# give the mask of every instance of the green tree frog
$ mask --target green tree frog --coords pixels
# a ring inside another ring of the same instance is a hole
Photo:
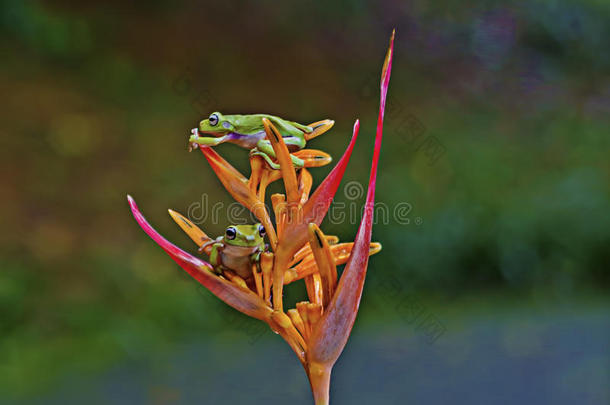
[[[195,147],[199,145],[214,146],[226,142],[233,143],[250,150],[253,155],[261,155],[273,169],[279,169],[279,165],[270,159],[275,157],[275,153],[271,144],[266,138],[262,119],[267,118],[277,128],[290,152],[298,151],[304,147],[306,143],[304,134],[313,132],[312,127],[285,120],[278,117],[266,114],[238,115],[223,115],[219,112],[214,112],[206,119],[200,122],[199,128],[195,128],[191,131],[192,135],[189,139],[189,144]],[[303,167],[304,161],[291,154],[292,163],[297,167]],[[213,136],[211,137],[200,137],[199,132]]]
[[[199,250],[201,251],[211,244],[212,248],[209,257],[209,262],[217,273],[222,274],[222,270],[231,270],[244,279],[249,279],[252,275],[252,265],[259,263],[261,253],[265,252],[266,248],[264,237],[266,233],[264,228],[261,223],[252,225],[232,225],[226,228],[224,235],[217,238],[202,245]]]

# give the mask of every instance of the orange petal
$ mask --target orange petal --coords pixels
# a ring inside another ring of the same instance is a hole
[[[302,260],[307,256],[312,256],[311,247],[308,243],[295,253],[295,254],[289,265],[292,266]],[[335,245],[338,243],[339,239],[336,235],[324,235],[326,240],[329,245]],[[335,255],[335,261],[338,259]],[[351,245],[351,243],[348,244]],[[351,252],[351,247],[350,250]]]
[[[260,201],[265,201],[266,188],[273,182],[280,179],[282,177],[280,171],[268,168],[266,164],[265,164],[262,175],[259,185],[259,188],[257,196]]]
[[[307,340],[308,336],[307,334],[307,330],[305,329],[305,325],[297,309],[291,309],[287,311],[288,316],[291,318],[292,322],[297,329],[303,337]]]
[[[307,253],[299,264],[285,272],[285,276],[284,283],[287,284],[301,279],[318,271],[318,267],[311,251]],[[353,247],[353,242],[348,243],[343,243],[329,246],[334,258],[335,264],[338,266],[346,263]],[[370,242],[369,256],[376,254],[381,250],[381,244],[374,242]]]
[[[280,165],[280,170],[284,181],[287,199],[288,203],[296,203],[299,197],[298,192],[296,176],[294,166],[288,150],[281,134],[267,118],[262,119],[267,138],[271,143],[276,155],[276,157]]]
[[[323,298],[323,307],[326,307],[330,301],[333,295],[337,280],[337,272],[334,260],[333,255],[325,238],[324,235],[317,225],[313,224],[309,224],[309,243],[315,259],[321,279]]]
[[[172,218],[189,237],[200,247],[205,243],[212,240],[211,238],[191,221],[179,213],[170,209],[167,210]],[[211,245],[204,252],[209,255],[209,251],[211,250]]]
[[[316,272],[304,278],[308,295],[310,302],[315,303],[321,306],[323,302],[322,279],[321,281],[320,273]]]
[[[272,206],[274,210],[275,219],[278,237],[278,239],[282,235],[285,223],[286,209],[285,198],[285,194],[273,194],[271,197]]]
[[[300,203],[301,205],[305,203],[309,197],[309,194],[311,190],[313,180],[311,175],[308,170],[304,168],[300,170],[299,179],[299,192],[301,196],[300,199]]]
[[[326,132],[332,128],[335,122],[334,120],[325,119],[327,120],[318,121],[308,125],[308,126],[313,128],[312,132],[304,134],[306,140],[308,141]]]
[[[250,157],[251,173],[250,178],[248,181],[249,187],[252,193],[256,193],[262,177],[263,169],[266,166],[262,157],[255,155],[251,155]]]
[[[293,153],[293,155],[303,160],[304,162],[304,167],[319,167],[324,166],[332,162],[332,157],[328,154],[322,151],[313,149],[303,149]]]

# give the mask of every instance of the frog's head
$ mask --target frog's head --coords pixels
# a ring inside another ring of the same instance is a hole
[[[243,246],[247,247],[263,245],[264,244],[265,228],[260,224],[248,225],[231,225],[225,230],[224,241],[228,244],[236,246]]]
[[[203,133],[210,134],[214,136],[222,136],[234,130],[233,124],[228,120],[219,112],[214,112],[206,119],[201,121],[199,125],[199,131]]]

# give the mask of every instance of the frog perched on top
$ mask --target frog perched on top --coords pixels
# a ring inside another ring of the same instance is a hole
[[[270,159],[277,157],[269,140],[265,139],[266,135],[262,119],[267,118],[279,131],[289,151],[293,152],[303,149],[306,144],[305,134],[313,132],[314,128],[291,121],[284,120],[278,117],[266,114],[238,115],[223,115],[219,112],[214,112],[206,119],[201,121],[199,127],[192,130],[192,134],[189,139],[189,144],[196,146],[197,145],[215,146],[225,142],[233,143],[250,150],[252,154],[262,156],[272,169],[279,169],[279,165]],[[295,167],[300,168],[304,166],[303,160],[291,154],[291,158]],[[213,136],[211,137],[200,137],[199,132]]]

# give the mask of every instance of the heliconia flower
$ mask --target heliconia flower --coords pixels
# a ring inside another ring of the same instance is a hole
[[[369,256],[380,251],[382,245],[371,241],[375,187],[381,144],[385,105],[392,64],[394,35],[393,31],[382,71],[380,104],[373,158],[364,212],[354,243],[339,243],[337,236],[325,235],[319,227],[329,208],[345,171],[359,132],[359,121],[355,122],[352,138],[345,152],[333,169],[311,195],[312,177],[307,168],[317,167],[330,163],[331,159],[325,152],[309,149],[292,152],[306,163],[303,168],[295,169],[282,136],[272,123],[263,118],[266,135],[274,150],[280,170],[271,169],[259,156],[250,156],[251,176],[246,178],[210,147],[202,146],[200,149],[221,182],[234,199],[253,212],[266,229],[272,251],[262,253],[256,264],[252,263],[252,275],[245,278],[228,269],[219,273],[207,262],[184,251],[163,238],[144,218],[132,197],[128,196],[129,204],[135,219],[145,232],[170,255],[177,264],[220,299],[242,313],[265,322],[286,340],[301,362],[309,379],[316,404],[328,404],[331,370],[346,344],[356,318],[365,280]],[[169,210],[171,217],[205,254],[210,254],[212,239],[190,220],[173,210]],[[284,312],[282,299],[284,286],[298,280],[304,280],[309,299]],[[267,185],[282,178],[286,194],[273,194],[271,198],[275,219],[275,227],[264,203]],[[315,130],[306,136],[308,140],[320,135],[332,127],[335,121],[325,120],[310,125]],[[337,266],[344,264],[346,268],[338,278]]]

